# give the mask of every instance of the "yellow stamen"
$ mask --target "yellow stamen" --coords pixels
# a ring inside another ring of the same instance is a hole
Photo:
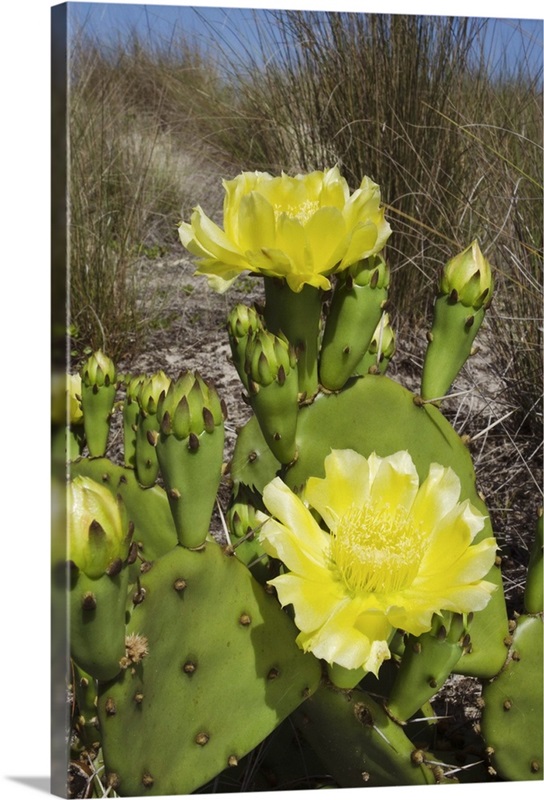
[[[427,535],[412,520],[403,506],[392,509],[386,505],[377,510],[369,503],[361,507],[352,506],[341,518],[331,535],[330,556],[337,572],[351,594],[358,594],[362,592],[383,593],[400,591],[412,583],[417,574],[423,553],[423,544]]]
[[[306,200],[304,202],[294,205],[279,203],[273,203],[276,222],[280,216],[284,214],[291,218],[298,220],[302,224],[303,224],[312,217],[315,212],[319,209],[319,205],[318,201]]]

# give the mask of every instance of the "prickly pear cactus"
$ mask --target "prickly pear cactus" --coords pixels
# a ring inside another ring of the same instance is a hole
[[[94,760],[105,792],[121,796],[178,794],[243,786],[264,789],[287,784],[305,788],[417,785],[465,780],[528,780],[542,777],[542,516],[529,563],[524,615],[509,623],[489,513],[478,491],[470,450],[441,412],[441,403],[468,356],[494,290],[490,268],[475,242],[441,272],[419,394],[384,375],[397,343],[386,308],[390,272],[382,249],[390,233],[376,185],[366,177],[352,196],[336,168],[293,178],[248,172],[225,184],[225,232],[198,210],[179,228],[183,243],[201,259],[200,270],[223,289],[244,269],[264,277],[264,308],[237,305],[228,316],[226,330],[234,363],[253,414],[239,432],[229,465],[223,463],[226,406],[213,386],[198,373],[117,376],[115,365],[100,351],[83,366],[71,426],[79,426],[76,439],[56,430],[70,477],[70,552],[59,559],[61,578],[69,564],[74,758]],[[472,676],[482,688],[482,724],[461,735],[441,728],[434,704],[452,676]],[[106,455],[116,390],[126,391],[122,405],[124,452],[118,464]],[[209,533],[221,481],[228,481],[230,497],[221,538]],[[321,774],[317,779],[296,780],[293,747]]]

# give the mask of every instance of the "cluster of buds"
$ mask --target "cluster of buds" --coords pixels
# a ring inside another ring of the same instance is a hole
[[[247,376],[249,400],[267,443],[274,456],[282,463],[286,464],[292,461],[296,453],[296,430],[298,414],[298,386],[297,359],[293,348],[282,334],[276,335],[264,329],[251,333],[247,340],[244,369]]]
[[[264,328],[262,318],[254,308],[241,304],[237,304],[230,312],[227,319],[227,330],[232,356],[233,363],[246,390],[248,389],[248,383],[247,374],[245,370],[245,357],[248,338],[251,334]]]
[[[164,481],[180,544],[195,549],[203,545],[207,536],[212,512],[221,477],[224,440],[224,420],[227,416],[224,404],[220,399],[214,386],[206,381],[196,372],[183,371],[176,381],[172,381],[167,390],[161,392],[157,406],[158,434],[154,437],[159,466]]]
[[[158,405],[161,397],[165,395],[171,383],[171,379],[161,370],[150,376],[144,377],[139,384],[139,390],[137,396],[138,412],[136,428],[135,449],[135,464],[139,482],[145,487],[153,486],[157,479],[159,471],[159,465],[156,450],[156,445],[159,435],[159,425],[157,417]]]

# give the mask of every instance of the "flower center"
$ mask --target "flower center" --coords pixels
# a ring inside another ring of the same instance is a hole
[[[400,591],[412,583],[417,574],[423,553],[425,534],[414,522],[404,507],[390,508],[387,504],[377,509],[369,503],[361,507],[352,507],[340,518],[336,527],[331,533],[330,556],[341,578],[351,593],[384,593]]]
[[[277,203],[273,203],[275,218],[276,222],[280,216],[284,214],[291,218],[298,220],[303,225],[313,216],[320,206],[318,201],[308,199],[300,203],[295,204]]]

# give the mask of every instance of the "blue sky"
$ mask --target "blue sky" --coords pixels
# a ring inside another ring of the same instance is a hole
[[[210,30],[220,47],[222,39],[229,48],[252,47],[255,32],[252,7],[237,8],[228,3],[214,7],[181,4],[129,3],[69,3],[72,21],[84,23],[86,30],[95,35],[106,44],[115,42],[118,36],[123,36],[133,29],[143,38],[155,43],[167,44],[172,37],[183,33],[206,48],[210,42]],[[505,18],[500,1],[493,4],[484,3],[484,13],[478,12],[482,7],[481,0],[475,0],[472,4],[444,2],[434,2],[429,11],[425,2],[389,3],[385,0],[378,4],[371,2],[323,4],[318,2],[287,3],[287,6],[307,8],[344,10],[367,9],[371,11],[398,11],[402,13],[456,13],[456,8],[463,15],[491,17],[493,23],[488,26],[487,45],[490,63],[500,63],[506,58],[510,67],[523,55],[528,55],[530,65],[536,72],[542,65],[543,19],[523,19]],[[263,9],[286,6],[286,3],[276,3],[272,0],[267,3],[253,3],[253,8]],[[510,2],[509,9],[516,8],[522,17],[527,16],[527,5],[521,2],[515,6]]]

